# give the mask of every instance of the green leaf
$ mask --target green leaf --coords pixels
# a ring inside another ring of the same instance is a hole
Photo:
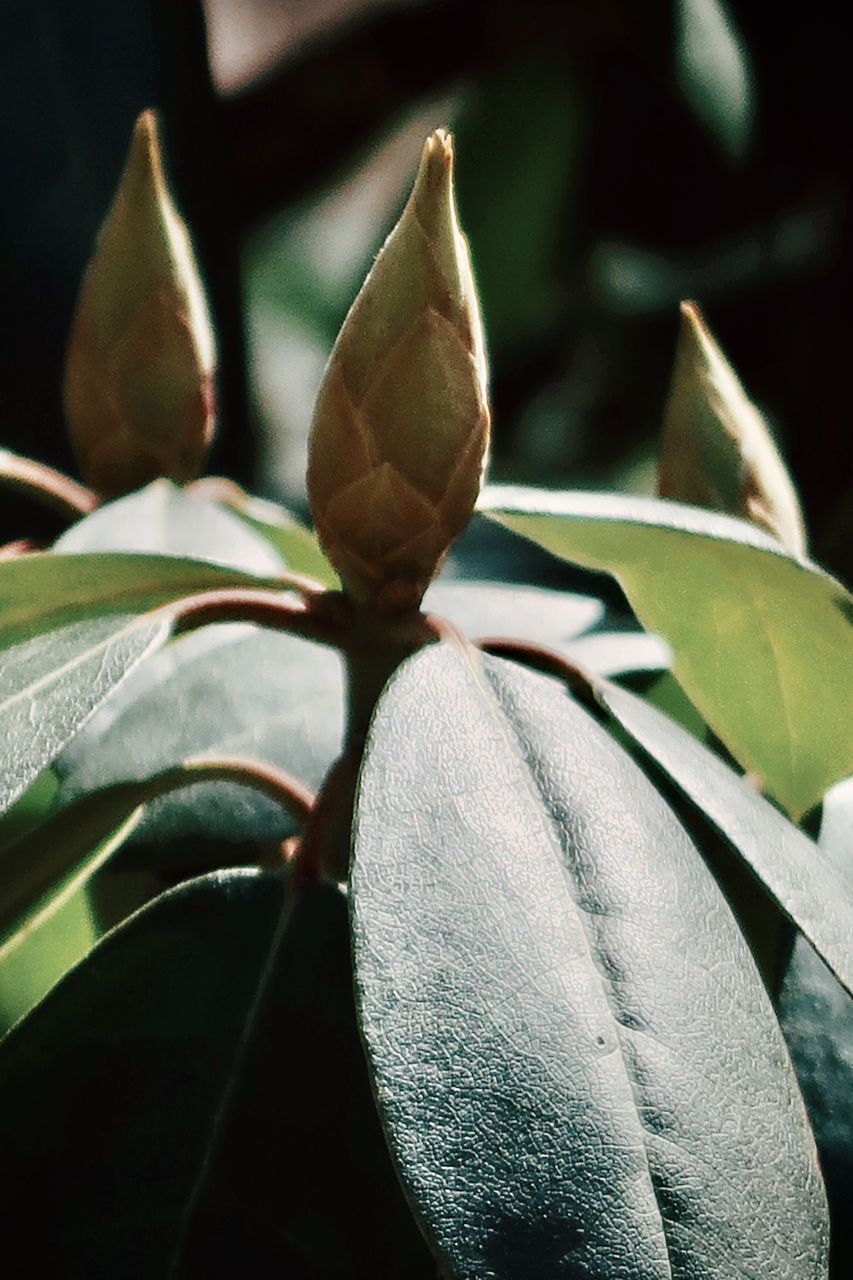
[[[668,645],[659,636],[642,631],[628,630],[624,631],[602,631],[580,637],[568,644],[557,646],[558,651],[571,661],[603,676],[633,673],[665,671],[671,662],[671,652]]]
[[[669,647],[659,637],[635,630],[609,631],[592,629],[607,624],[603,603],[596,598],[542,588],[519,587],[486,581],[442,579],[434,583],[424,595],[423,610],[443,616],[472,640],[515,640],[542,645],[602,675],[664,669],[670,664]]]
[[[285,883],[275,875],[233,872],[194,881],[147,907],[107,937],[0,1046],[0,1143],[13,1180],[4,1197],[3,1259],[11,1273],[100,1278],[188,1276],[333,1276],[345,1280],[387,1275],[433,1280],[434,1267],[399,1192],[375,1117],[352,1008],[345,900],[335,888],[315,885],[290,911]]]
[[[853,992],[853,882],[839,871],[830,858],[741,777],[670,718],[630,692],[602,679],[593,681],[597,699],[631,737],[656,762],[722,834],[790,920],[799,928],[849,991]]]
[[[150,553],[193,558],[268,576],[276,576],[284,568],[284,562],[265,540],[248,528],[244,522],[215,504],[193,496],[164,479],[156,481],[140,491],[103,506],[68,530],[55,544],[54,550],[65,554],[97,551]]]
[[[428,588],[423,601],[422,610],[443,616],[471,639],[492,638],[516,638],[546,644],[572,639],[596,625],[602,618],[605,606],[595,598],[540,588],[519,587],[484,581],[439,580]]]
[[[492,489],[484,498],[489,515],[564,559],[615,574],[643,626],[664,636],[673,649],[673,673],[727,748],[797,818],[819,801],[830,785],[853,772],[853,735],[850,731],[849,679],[853,654],[853,599],[843,586],[811,564],[791,557],[771,538],[745,522],[679,504],[604,494],[562,493],[517,489]]]
[[[290,569],[313,578],[333,590],[340,589],[340,583],[337,575],[325,556],[314,532],[300,523],[288,510],[274,503],[247,495],[233,502],[233,510],[248,526],[262,536],[278,553]]]
[[[58,555],[49,551],[0,561],[0,650],[47,631],[82,620],[145,611],[167,605],[186,596],[207,590],[245,587],[278,590],[286,589],[288,583],[212,564],[177,557],[134,554],[102,554]]]
[[[130,834],[141,817],[141,807],[149,798],[150,788],[143,782],[128,784],[86,797],[50,816],[40,826],[0,853],[0,964],[18,951],[34,933],[51,920],[109,858]]]
[[[847,1276],[853,1256],[853,1225],[850,1214],[853,1190],[853,1000],[804,938],[796,937],[779,996],[779,1017],[801,1086],[818,1147],[829,1202],[832,1239],[833,1276]],[[825,797],[819,845],[846,879],[853,886],[853,832],[850,821],[853,780],[845,780]]]
[[[368,1058],[390,1148],[414,1207],[447,1272],[471,1280],[580,1275],[643,1280],[732,1280],[733,1276],[812,1280],[826,1275],[825,1209],[815,1153],[778,1025],[750,955],[712,876],[674,816],[635,764],[556,682],[511,664],[477,658],[440,644],[402,666],[385,690],[369,732],[357,801],[351,891],[357,1001]]]
[[[0,811],[7,809],[68,744],[96,710],[136,665],[166,640],[169,628],[166,619],[111,617],[73,624],[6,649],[0,669]]]
[[[52,768],[46,768],[7,811],[0,816],[0,851],[20,839],[45,819],[53,807],[59,788],[59,781]]]
[[[31,1010],[71,967],[79,961],[95,944],[98,934],[87,894],[84,890],[67,895],[57,906],[52,928],[43,932],[35,930],[22,936],[20,947],[0,957],[0,1036]]]
[[[197,756],[236,756],[271,762],[316,789],[341,750],[343,723],[342,671],[337,655],[319,645],[246,625],[222,625],[181,637],[156,656],[88,728],[57,765],[62,781],[61,801],[65,804],[84,794],[115,783],[143,778]],[[201,839],[222,841],[232,852],[239,842],[280,840],[297,830],[293,819],[268,797],[228,783],[206,781],[164,797],[151,804],[134,838],[150,843],[191,839],[193,849]]]
[[[853,777],[841,781],[827,793],[823,800],[822,817],[820,835],[820,844],[842,873],[853,881]]]

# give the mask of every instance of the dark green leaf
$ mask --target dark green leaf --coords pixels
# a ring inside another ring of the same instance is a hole
[[[137,664],[167,639],[167,621],[113,616],[70,625],[5,649],[0,666],[0,811],[5,810],[63,750],[99,706]]]
[[[673,672],[708,723],[732,753],[797,818],[821,799],[828,787],[853,771],[849,678],[853,657],[853,598],[839,583],[809,563],[792,558],[771,538],[745,522],[676,503],[606,494],[562,493],[517,489],[494,489],[486,493],[483,504],[494,518],[567,560],[616,575],[644,627],[662,635],[673,647]]]
[[[284,882],[273,875],[234,872],[194,881],[149,906],[105,939],[0,1046],[0,1144],[13,1181],[4,1193],[3,1260],[10,1274],[122,1278],[276,1276],[372,1280],[381,1275],[432,1280],[434,1271],[390,1169],[371,1100],[352,1011],[345,901],[334,888],[316,886],[289,915]]]
[[[141,779],[190,758],[205,755],[236,756],[274,763],[316,789],[341,749],[343,709],[342,676],[338,655],[315,644],[246,625],[227,625],[181,637],[149,663],[59,762],[63,803],[113,783]],[[139,839],[155,843],[188,838],[216,839],[232,845],[243,841],[279,840],[296,830],[293,819],[269,798],[233,784],[208,782],[195,785],[153,802],[136,834]]]
[[[639,746],[658,764],[725,837],[782,910],[805,935],[848,990],[853,991],[853,882],[839,871],[829,857],[744,780],[678,724],[639,697],[607,681],[599,680],[593,685],[600,702]]]
[[[98,551],[147,553],[189,557],[268,576],[276,576],[285,565],[267,541],[249,529],[243,521],[213,503],[192,496],[163,478],[141,490],[102,507],[67,531],[55,544],[55,551],[67,554]]]
[[[827,1267],[825,1208],[815,1154],[781,1035],[753,961],[716,884],[676,819],[626,753],[553,681],[510,664],[473,658],[448,645],[431,647],[399,670],[379,704],[368,739],[358,799],[351,892],[358,1001],[366,1047],[389,1143],[417,1212],[448,1271],[467,1280],[557,1276],[685,1280],[818,1280]]]
[[[843,1280],[853,1272],[853,1224],[849,1210],[853,1199],[853,1000],[804,938],[796,937],[779,997],[779,1015],[803,1092],[820,1154],[829,1203],[832,1233],[832,1277]],[[853,840],[851,836],[850,811],[853,784],[847,779],[825,797],[819,845],[849,883],[853,883]]]

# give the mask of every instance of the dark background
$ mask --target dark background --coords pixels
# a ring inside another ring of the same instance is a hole
[[[851,288],[847,205],[851,162],[851,116],[845,90],[848,54],[835,6],[823,0],[796,9],[750,0],[683,0],[673,3],[440,0],[207,0],[206,4],[165,0],[5,0],[0,60],[2,374],[1,443],[74,469],[63,430],[59,390],[64,348],[80,278],[118,176],[136,113],[149,104],[161,108],[172,180],[202,261],[220,339],[220,434],[211,466],[299,504],[299,458],[319,368],[361,277],[403,199],[424,133],[436,123],[449,122],[457,134],[459,199],[482,293],[493,371],[496,479],[649,491],[681,297],[696,297],[748,389],[769,415],[802,494],[815,556],[850,579],[853,475],[848,394]],[[41,517],[4,498],[4,536],[38,533]]]

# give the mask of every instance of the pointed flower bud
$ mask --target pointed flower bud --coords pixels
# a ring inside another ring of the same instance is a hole
[[[489,424],[485,346],[467,244],[458,224],[453,187],[453,150],[451,136],[439,129],[427,140],[412,193],[347,316],[329,360],[316,405],[309,446],[308,488],[317,531],[350,596],[389,612],[415,607],[450,545],[469,520],[478,495],[487,452]]]
[[[795,554],[805,554],[805,531],[797,495],[763,415],[747,396],[745,390],[705,324],[697,304],[685,301],[681,306],[681,327],[665,416],[658,485],[660,495],[746,518],[765,529]]]
[[[66,361],[64,400],[70,435],[80,469],[87,482],[106,496],[118,496],[162,475],[184,482],[198,473],[214,429],[214,341],[203,293],[185,224],[176,212],[163,175],[155,112],[147,110],[137,120],[128,159],[84,279],[73,322]]]

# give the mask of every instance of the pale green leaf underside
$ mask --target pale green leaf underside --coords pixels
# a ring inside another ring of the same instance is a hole
[[[285,590],[288,583],[199,561],[169,556],[138,554],[98,554],[63,555],[46,552],[0,561],[0,649],[33,636],[83,619],[148,611],[202,591],[243,587]]]
[[[853,716],[849,676],[853,667],[853,599],[843,586],[811,564],[791,558],[775,541],[746,523],[680,504],[606,494],[566,493],[498,488],[484,494],[484,513],[564,559],[616,576],[644,627],[665,637],[673,649],[673,672],[708,723],[734,755],[797,818],[814,805],[832,784],[853,771]]]
[[[141,660],[166,640],[169,628],[166,619],[108,617],[80,622],[40,635],[5,650],[0,656],[0,812],[8,808],[61,752],[99,706]]]
[[[54,549],[64,554],[99,551],[143,553],[190,557],[257,574],[274,576],[284,568],[281,558],[270,544],[235,515],[215,504],[194,495],[161,478],[141,490],[100,507],[57,539]]]

